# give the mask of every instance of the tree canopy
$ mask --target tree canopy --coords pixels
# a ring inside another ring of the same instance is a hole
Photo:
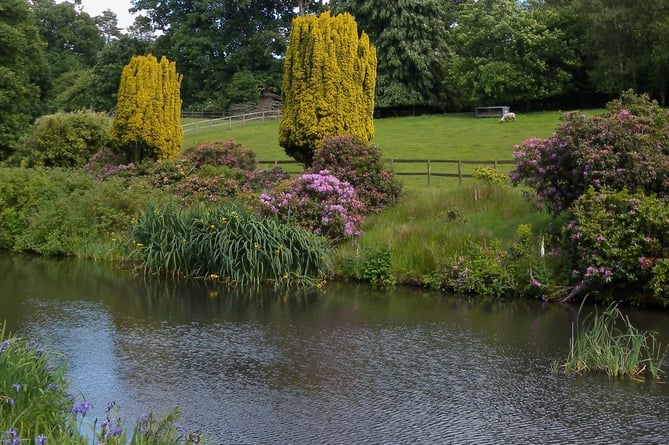
[[[4,0],[0,5],[0,159],[6,157],[12,149],[13,145],[29,126],[33,119],[43,112],[44,100],[49,84],[49,74],[36,22],[25,0]]]

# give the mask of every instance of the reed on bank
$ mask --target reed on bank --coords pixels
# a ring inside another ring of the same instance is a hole
[[[283,224],[272,218],[260,218],[248,208],[230,202],[212,206],[178,207],[172,203],[158,207],[150,206],[131,229],[131,236],[137,248],[131,257],[145,273],[190,277],[201,277],[217,280],[233,285],[242,284],[256,286],[268,283],[278,287],[297,285],[316,285],[326,277],[330,269],[331,250],[325,239],[291,225]]]
[[[661,367],[667,355],[667,350],[657,341],[655,333],[640,330],[633,326],[628,317],[623,314],[616,304],[612,304],[600,314],[597,310],[584,319],[582,327],[577,326],[573,329],[569,354],[562,366],[565,372],[571,372],[579,374],[589,372],[602,372],[611,377],[619,377],[626,376],[636,379],[642,379],[647,376],[655,380],[659,378],[662,371]]]

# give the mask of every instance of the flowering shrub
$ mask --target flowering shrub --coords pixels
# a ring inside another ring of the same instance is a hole
[[[173,193],[179,197],[184,204],[191,204],[195,202],[218,202],[222,198],[234,196],[240,188],[238,183],[235,179],[222,176],[203,177],[197,176],[191,176],[181,182],[178,186],[173,188]]]
[[[124,173],[134,173],[136,170],[134,163],[124,164],[123,165],[124,155],[112,152],[106,149],[102,149],[90,157],[84,168],[85,171],[95,176],[98,181],[102,181],[112,176],[120,175]]]
[[[270,193],[264,193],[260,195],[261,206],[265,213],[276,215],[283,221],[292,223],[337,242],[347,238],[358,236],[361,232],[363,205],[358,199],[355,191],[349,183],[341,180],[334,176],[327,170],[323,170],[317,173],[307,173],[276,188]]]
[[[179,158],[186,163],[192,165],[196,168],[200,168],[204,165],[223,166],[224,165],[233,168],[238,168],[242,170],[251,171],[256,168],[256,156],[253,150],[245,148],[240,144],[230,140],[231,141],[218,141],[201,143],[198,145],[186,148]]]
[[[573,278],[578,281],[578,290],[584,293],[593,289],[602,290],[633,285],[648,290],[655,299],[654,303],[669,304],[669,290],[666,285],[666,262],[669,257],[669,206],[657,197],[646,196],[642,193],[616,192],[599,192],[591,188],[573,206],[574,219],[566,225],[565,230],[568,245],[573,257],[574,268],[572,274]]]
[[[252,171],[246,173],[246,180],[242,188],[246,192],[259,192],[270,189],[280,182],[289,179],[289,175],[280,166],[276,166],[271,169],[261,169]]]
[[[513,148],[516,167],[511,176],[513,183],[528,185],[536,191],[539,204],[546,207],[555,215],[564,211],[590,187],[600,190],[608,189],[617,190],[626,189],[669,197],[669,113],[644,96],[637,96],[628,91],[621,98],[608,104],[605,115],[588,119],[579,113],[567,113],[562,118],[562,123],[553,136],[547,139],[532,138]]]
[[[396,202],[401,191],[401,184],[389,169],[385,168],[381,160],[381,152],[376,146],[364,142],[360,139],[353,136],[332,136],[324,139],[314,152],[313,160],[309,171],[315,173],[326,169],[334,176],[351,184],[355,189],[360,200],[364,205],[367,212],[380,210]]]

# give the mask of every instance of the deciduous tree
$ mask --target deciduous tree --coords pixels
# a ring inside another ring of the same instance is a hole
[[[42,113],[46,91],[48,86],[48,67],[45,62],[42,43],[32,14],[25,0],[3,0],[0,4],[0,160],[7,156],[18,139],[28,128],[32,120]]]

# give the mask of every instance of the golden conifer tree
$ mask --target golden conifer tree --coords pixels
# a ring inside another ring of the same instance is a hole
[[[123,69],[120,84],[115,116],[112,127],[112,140],[121,150],[125,151],[135,163],[147,158],[154,159],[167,159],[175,157],[180,151],[183,139],[183,133],[180,122],[181,107],[180,90],[182,76],[177,73],[175,64],[163,56],[159,62],[153,55],[135,56]]]
[[[294,19],[287,49],[283,75],[283,112],[280,127],[279,142],[288,155],[307,165],[311,163],[314,148],[327,136],[353,135],[368,143],[374,135],[373,116],[377,58],[375,49],[364,32],[359,34],[354,17],[347,13],[333,16],[327,11],[318,16],[302,16]]]

